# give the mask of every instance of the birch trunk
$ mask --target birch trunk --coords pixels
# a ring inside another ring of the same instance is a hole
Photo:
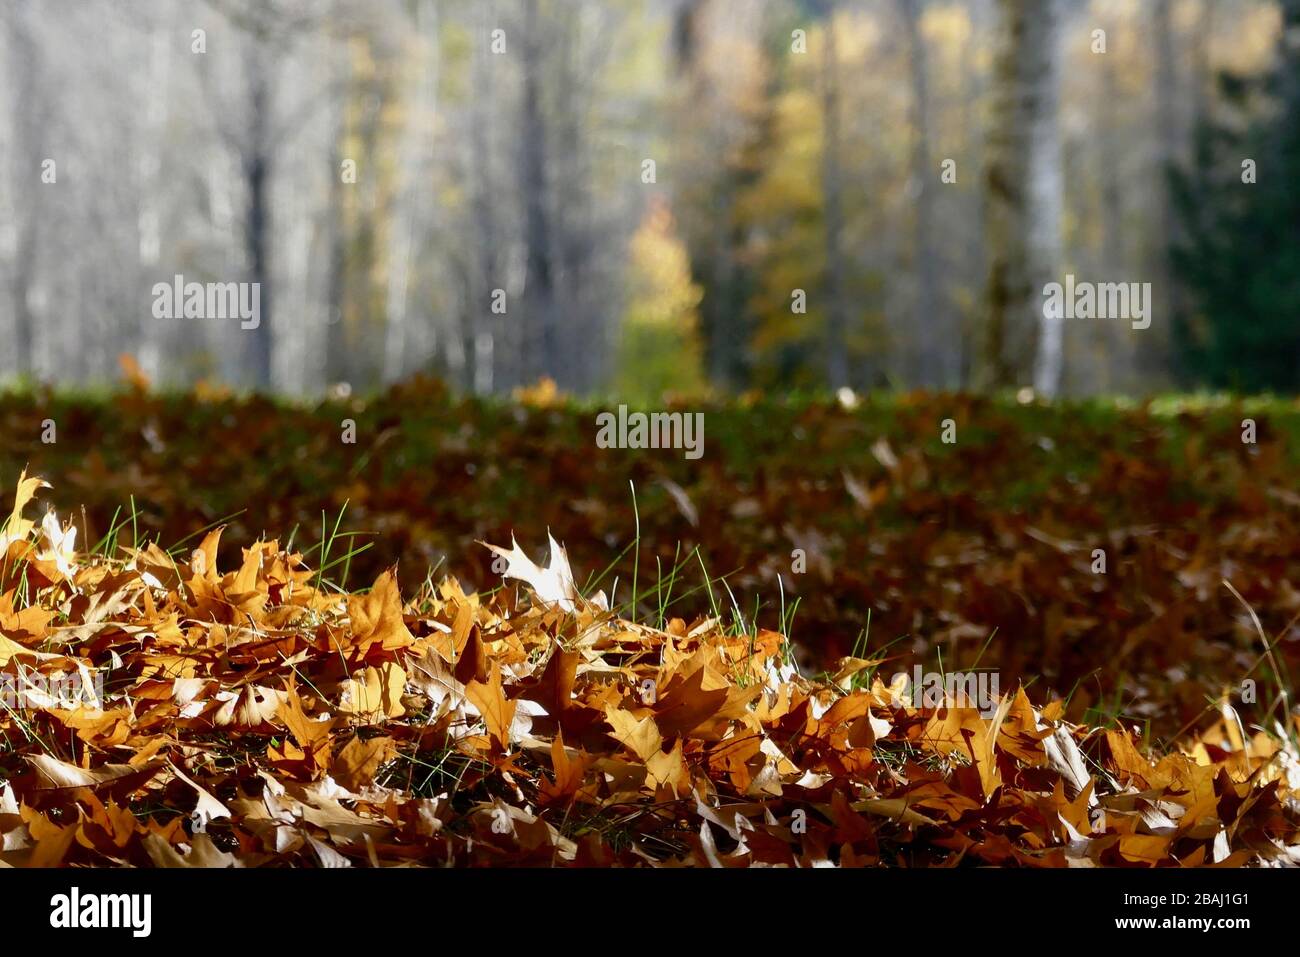
[[[985,192],[989,265],[986,287],[987,315],[976,378],[977,388],[1008,388],[1032,383],[1047,395],[1056,394],[1063,365],[1061,322],[1045,318],[1041,289],[1059,271],[1061,202],[1061,153],[1057,114],[1059,78],[1058,36],[1059,0],[998,0],[999,21],[992,84],[992,116],[986,150]]]
[[[827,384],[833,391],[848,386],[847,342],[848,309],[845,301],[843,244],[842,175],[839,155],[841,146],[841,113],[833,0],[828,0],[824,29],[822,73],[823,141],[823,197],[825,232],[826,278],[827,295],[825,340]]]

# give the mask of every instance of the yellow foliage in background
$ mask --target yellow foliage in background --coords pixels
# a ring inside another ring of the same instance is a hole
[[[667,201],[658,197],[651,201],[643,219],[631,241],[626,310],[623,319],[615,385],[620,395],[636,401],[654,402],[667,393],[678,395],[698,394],[706,388],[697,312],[703,291],[692,279],[688,254]]]

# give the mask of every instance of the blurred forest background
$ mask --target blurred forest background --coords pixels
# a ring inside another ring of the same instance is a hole
[[[759,388],[985,388],[1032,385],[1049,394],[1146,393],[1182,385],[1289,391],[1300,385],[1300,0],[0,0],[0,378],[85,383],[113,379],[123,352],[164,385],[211,381],[313,396],[340,382],[365,391],[423,371],[475,392],[503,392],[549,375],[566,391],[639,397]],[[1094,282],[1152,282],[1155,299],[1149,330],[1118,320],[1044,320],[1041,288],[1069,273]],[[152,286],[179,273],[189,282],[261,282],[261,327],[242,331],[237,321],[154,318]]]

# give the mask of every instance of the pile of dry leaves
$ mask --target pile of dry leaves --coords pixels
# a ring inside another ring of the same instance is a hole
[[[186,557],[151,546],[108,558],[77,551],[74,531],[49,515],[40,526],[23,516],[43,482],[23,477],[12,513],[0,528],[0,668],[6,703],[0,717],[0,860],[9,865],[265,866],[528,865],[785,866],[1002,864],[1038,867],[1099,866],[1293,865],[1300,862],[1300,762],[1291,728],[1249,734],[1229,707],[1218,725],[1169,754],[1148,756],[1127,730],[1092,730],[1063,722],[1059,701],[1036,707],[1022,690],[1003,696],[994,715],[957,707],[914,707],[899,684],[887,687],[872,671],[875,662],[846,658],[834,678],[821,684],[799,676],[779,633],[738,634],[714,620],[671,621],[661,630],[616,617],[602,598],[579,596],[564,552],[552,541],[549,565],[537,567],[518,546],[496,550],[514,584],[490,596],[467,594],[450,578],[403,599],[393,570],[362,593],[343,594],[273,541],[246,547],[240,567],[218,568],[218,529]]]

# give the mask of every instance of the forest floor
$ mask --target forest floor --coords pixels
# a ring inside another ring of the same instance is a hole
[[[110,395],[0,393],[0,476],[18,500],[0,511],[0,860],[9,864],[190,865],[566,864],[1172,866],[1300,863],[1300,757],[1291,691],[1300,638],[1300,403],[1201,399],[1053,404],[960,396],[890,396],[845,403],[751,398],[678,410],[705,413],[703,457],[691,461],[678,450],[597,449],[595,416],[614,407],[566,400],[542,386],[505,400],[455,399],[435,382],[413,381],[381,396],[304,406],[220,393],[153,394],[140,383]],[[915,693],[921,687],[970,677],[968,699]]]

